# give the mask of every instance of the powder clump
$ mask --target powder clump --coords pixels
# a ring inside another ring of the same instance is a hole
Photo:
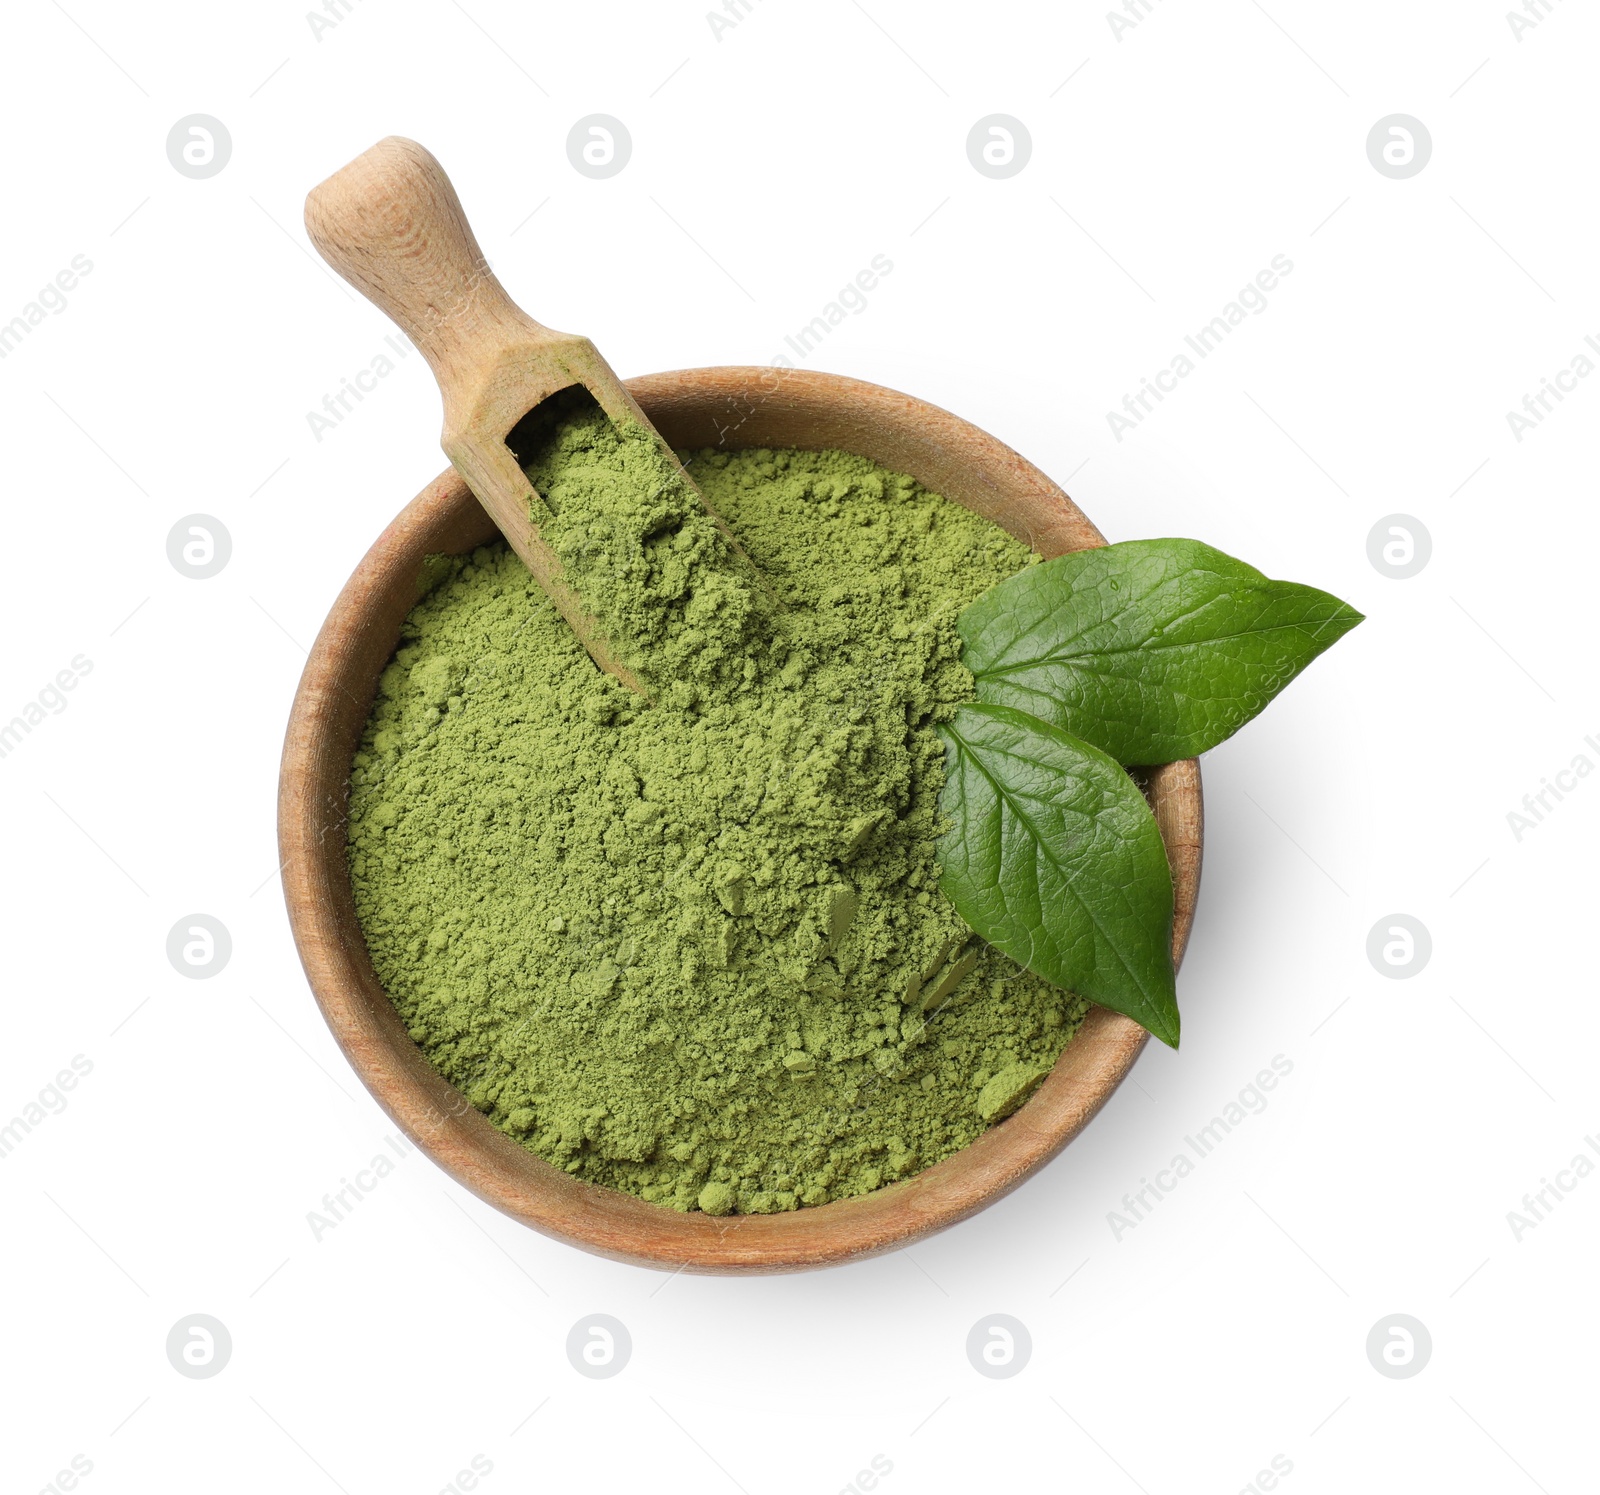
[[[752,572],[668,461],[591,412],[574,410],[524,460],[549,512],[539,519],[585,605],[640,661],[648,702],[599,672],[517,558],[501,543],[433,566],[434,587],[408,616],[353,763],[348,849],[356,905],[378,975],[427,1057],[500,1129],[567,1172],[675,1208],[716,1214],[778,1212],[868,1191],[937,1162],[1022,1104],[1074,1031],[1086,1006],[975,940],[936,886],[943,748],[931,727],[973,694],[953,624],[963,606],[1031,559],[1026,548],[983,519],[862,458],[835,451],[701,451],[688,470],[756,567]]]

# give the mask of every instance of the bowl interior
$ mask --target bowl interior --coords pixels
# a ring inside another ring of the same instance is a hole
[[[871,1194],[777,1215],[713,1217],[677,1211],[574,1178],[548,1164],[499,1131],[435,1070],[409,1036],[372,968],[354,908],[347,871],[344,827],[351,760],[404,618],[416,600],[425,556],[470,551],[497,532],[457,474],[448,470],[421,492],[384,531],[342,592],[313,647],[292,711],[280,780],[280,843],[289,916],[310,984],[329,1025],[360,1079],[405,1133],[455,1179],[510,1216],[557,1238],[619,1260],[700,1272],[762,1272],[817,1267],[893,1249],[961,1220],[1007,1192],[1075,1136],[1123,1078],[1148,1036],[1132,1020],[1094,1007],[1039,1090],[1014,1114],[941,1163]],[[672,446],[841,448],[870,458],[989,518],[1048,557],[1105,541],[1059,487],[1002,443],[939,408],[880,387],[822,373],[753,368],[685,370],[627,381],[643,409]],[[1182,959],[1198,891],[1202,819],[1198,764],[1190,760],[1152,770],[1146,784],[1175,877],[1174,960]]]

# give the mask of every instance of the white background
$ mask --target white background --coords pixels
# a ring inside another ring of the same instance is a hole
[[[12,0],[4,18],[7,231],[0,238],[0,323],[81,253],[94,270],[0,365],[0,432],[10,459],[0,721],[83,654],[93,671],[0,765],[7,940],[0,1122],[81,1053],[93,1072],[0,1162],[4,1212],[0,1466],[5,1490],[42,1491],[79,1454],[89,1490],[442,1492],[476,1454],[494,1466],[481,1488],[840,1492],[879,1454],[889,1494],[1060,1482],[1079,1492],[1240,1492],[1281,1455],[1287,1491],[1592,1489],[1595,1180],[1518,1239],[1506,1216],[1598,1134],[1592,854],[1600,781],[1587,779],[1519,842],[1506,817],[1600,733],[1592,666],[1596,378],[1518,443],[1505,416],[1596,334],[1592,11],[1562,2],[1518,39],[1498,3],[1157,2],[1120,40],[1098,7],[761,1],[718,38],[700,0],[579,6],[361,0],[318,40],[299,6]],[[319,443],[306,413],[382,350],[388,324],[319,266],[299,224],[306,189],[387,132],[416,136],[444,160],[504,283],[541,321],[591,334],[621,373],[768,359],[877,253],[895,268],[809,363],[910,391],[976,420],[1063,481],[1111,539],[1186,534],[1352,600],[1370,619],[1205,766],[1208,824],[1200,915],[1182,979],[1183,1051],[1152,1048],[1088,1132],[1009,1200],[909,1252],[824,1274],[753,1281],[672,1277],[608,1263],[533,1235],[463,1193],[416,1153],[320,1242],[306,1215],[392,1131],[331,1043],[297,966],[273,868],[277,751],[304,652],[340,585],[390,516],[439,469],[437,393],[413,356]],[[1279,253],[1295,266],[1257,314],[1120,443],[1105,417]],[[1279,1053],[1291,1076],[1136,1228],[1116,1238],[1107,1215]],[[634,1358],[613,1380],[582,1379],[564,1356],[568,1327],[595,1311],[629,1326]],[[214,980],[183,980],[165,958],[167,930],[196,910],[228,926],[235,953]],[[233,1359],[213,1380],[180,1378],[163,1352],[169,1327],[198,1311],[229,1327]],[[995,1311],[1029,1326],[1033,1359],[1011,1380],[985,1380],[966,1361],[967,1330]],[[634,155],[620,175],[589,181],[567,163],[568,128],[596,111],[626,122]],[[195,511],[222,519],[234,543],[225,571],[195,582],[167,562],[167,531]],[[1386,980],[1366,958],[1367,931],[1395,911],[1426,924],[1434,955],[1413,979]],[[1420,175],[1393,181],[1368,163],[1368,130],[1396,111],[1426,123],[1434,154]],[[1367,1360],[1368,1330],[1398,1312],[1429,1327],[1433,1358],[1413,1379],[1386,1379]],[[1026,123],[1032,159],[1005,181],[968,164],[967,130],[996,111]],[[167,131],[193,112],[225,122],[233,157],[208,181],[168,164]],[[1423,521],[1434,556],[1408,581],[1368,562],[1367,533],[1395,511]]]

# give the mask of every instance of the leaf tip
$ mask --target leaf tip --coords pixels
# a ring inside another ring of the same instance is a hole
[[[1176,1052],[1179,1048],[1181,1020],[1175,1004],[1171,1009],[1152,1016],[1151,1020],[1144,1025],[1151,1034]]]

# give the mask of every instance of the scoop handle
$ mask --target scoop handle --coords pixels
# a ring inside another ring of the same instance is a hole
[[[511,300],[489,266],[467,220],[454,187],[436,158],[418,142],[391,135],[375,145],[309,192],[304,220],[313,245],[339,274],[390,317],[425,355],[448,401],[480,378],[485,362],[511,344],[541,337],[560,337],[526,315]]]

